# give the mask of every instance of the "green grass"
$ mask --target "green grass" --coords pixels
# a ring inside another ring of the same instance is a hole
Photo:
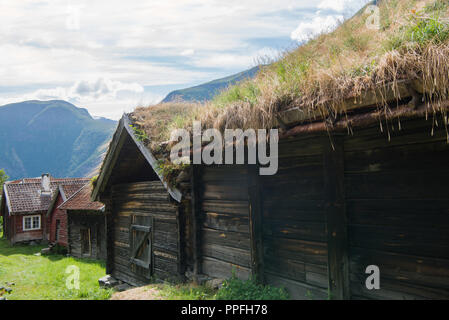
[[[13,292],[5,297],[9,300],[100,300],[108,299],[113,291],[100,289],[98,285],[98,279],[105,275],[105,270],[104,263],[98,261],[77,259],[58,255],[44,256],[36,255],[44,246],[38,246],[20,245],[10,246],[6,239],[0,239],[0,286],[4,286],[8,283],[16,283],[11,288]],[[66,288],[66,282],[67,278],[70,274],[66,274],[66,268],[72,265],[77,266],[80,271],[80,290],[70,290]]]
[[[160,297],[161,297],[165,300],[211,300],[215,299],[216,290],[204,285],[203,286],[199,286],[191,284],[175,284],[165,283],[151,286],[152,288],[156,288],[159,292]]]
[[[229,279],[224,281],[223,285],[219,290],[214,289],[207,285],[197,285],[190,283],[177,284],[167,283],[150,285],[144,288],[147,291],[165,300],[286,300],[290,297],[284,288],[278,288],[268,285],[264,285],[258,284],[254,279],[241,280],[233,276]]]
[[[287,292],[284,288],[278,288],[268,285],[262,285],[258,283],[255,279],[242,280],[238,279],[234,274],[232,277],[224,282],[222,288],[220,288],[215,297],[218,300],[286,300],[290,298]]]

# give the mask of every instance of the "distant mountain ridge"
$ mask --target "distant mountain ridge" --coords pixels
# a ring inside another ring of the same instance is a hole
[[[45,101],[34,100],[0,106],[0,168],[4,168],[10,179],[16,179],[24,177],[36,177],[48,172],[53,176],[58,178],[69,177],[84,177],[99,164],[101,155],[106,148],[116,126],[116,122],[105,118],[94,119],[86,109],[77,107],[68,102],[59,100]]]
[[[250,69],[227,77],[215,80],[196,86],[189,88],[174,91],[168,94],[162,101],[164,103],[178,101],[178,100],[185,101],[195,101],[202,102],[210,100],[217,94],[222,90],[228,87],[228,86],[236,84],[246,79],[255,77],[255,76],[260,69],[260,65]]]

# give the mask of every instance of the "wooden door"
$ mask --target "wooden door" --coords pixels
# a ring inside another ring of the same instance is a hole
[[[90,256],[91,254],[91,232],[90,228],[81,228],[80,231],[81,254],[83,256]]]
[[[153,241],[153,219],[151,216],[137,215],[132,215],[132,218],[130,228],[130,262],[132,271],[142,276],[147,279],[151,278],[153,267],[153,251],[152,247]]]

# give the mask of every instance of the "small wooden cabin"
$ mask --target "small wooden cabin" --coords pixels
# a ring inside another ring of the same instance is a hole
[[[120,122],[102,166],[92,198],[105,204],[105,208],[107,215],[107,273],[118,279],[133,285],[139,285],[148,283],[152,277],[167,279],[179,279],[184,277],[183,252],[183,213],[178,204],[183,200],[181,192],[164,184],[157,173],[157,163],[152,155],[134,135],[128,120],[125,116]]]
[[[87,183],[58,207],[58,209],[67,212],[68,253],[72,256],[79,258],[85,258],[106,260],[107,255],[106,240],[106,218],[103,203],[91,201],[90,197],[92,190],[91,184]]]

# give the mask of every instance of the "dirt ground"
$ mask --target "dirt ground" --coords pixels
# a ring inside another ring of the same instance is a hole
[[[117,292],[113,294],[110,300],[163,300],[159,293],[159,290],[155,288],[147,287],[140,287],[121,292]]]

